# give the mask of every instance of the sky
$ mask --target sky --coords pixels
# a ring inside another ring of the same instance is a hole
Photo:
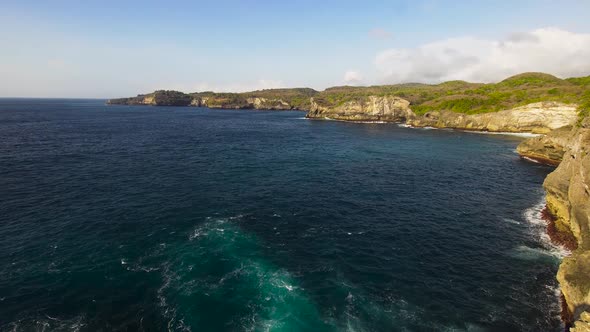
[[[172,89],[186,92],[209,91],[244,91],[283,87],[309,87],[320,90],[337,85],[368,85],[410,82],[433,83],[457,79],[479,82],[494,82],[521,72],[540,71],[563,77],[590,75],[590,0],[489,0],[467,1],[452,0],[328,1],[228,1],[136,1],[0,0],[0,97],[51,97],[106,98],[131,96],[159,89]]]

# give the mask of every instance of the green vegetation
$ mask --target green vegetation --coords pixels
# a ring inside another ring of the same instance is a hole
[[[208,107],[215,107],[242,108],[247,108],[251,107],[247,100],[249,98],[264,98],[268,100],[281,100],[287,103],[294,109],[307,110],[311,107],[310,98],[318,94],[318,91],[308,88],[293,88],[291,89],[269,89],[240,93],[220,93],[208,92],[192,93],[191,96],[195,97],[208,98]]]
[[[563,80],[548,74],[538,73],[524,73],[506,79],[498,83],[492,84],[486,84],[470,83],[462,81],[451,81],[435,85],[417,84],[406,84],[364,87],[338,87],[327,89],[314,98],[318,104],[328,107],[336,107],[351,101],[363,101],[371,95],[382,96],[391,95],[400,97],[410,101],[412,110],[419,115],[431,111],[438,111],[445,110],[469,114],[492,112],[508,109],[536,102],[547,101],[555,101],[581,104],[588,99],[587,95],[590,90],[590,76]]]
[[[253,108],[253,104],[247,100],[251,98],[263,98],[267,100],[270,106],[280,104],[280,101],[285,102],[293,109],[305,110],[309,110],[311,106],[311,98],[320,92],[309,88],[294,88],[290,89],[270,89],[240,93],[217,93],[210,91],[186,94],[178,91],[163,90],[159,90],[149,94],[142,94],[135,97],[126,98],[112,99],[106,103],[111,104],[140,105],[177,106],[189,106],[193,100],[206,100],[206,106],[213,108]]]
[[[176,91],[164,90],[159,90],[154,93],[154,97],[156,104],[160,105],[169,106],[185,106],[190,104],[192,100],[191,96],[181,92]]]
[[[271,89],[240,93],[226,93],[202,92],[187,94],[181,92],[160,90],[150,94],[135,97],[109,100],[113,104],[128,104],[179,105],[183,106],[190,105],[192,100],[206,100],[206,106],[214,108],[254,108],[248,98],[265,98],[268,102],[268,107],[273,108],[282,101],[288,103],[292,109],[307,110],[311,108],[311,96],[318,105],[326,107],[337,107],[351,101],[364,102],[371,96],[397,96],[410,101],[412,110],[419,115],[431,111],[440,111],[445,110],[469,114],[474,114],[499,111],[541,101],[553,101],[580,104],[581,118],[590,114],[590,76],[562,79],[543,73],[522,73],[493,84],[471,83],[463,81],[451,81],[433,85],[415,83],[391,85],[361,87],[343,86],[329,88],[321,92],[306,88],[282,89]]]
[[[114,99],[108,101],[109,104],[116,104],[139,105],[146,103],[146,99],[150,101],[149,105],[152,104],[162,106],[189,106],[193,98],[189,95],[181,92],[169,90],[159,90],[152,93],[145,95],[138,95],[137,97]]]

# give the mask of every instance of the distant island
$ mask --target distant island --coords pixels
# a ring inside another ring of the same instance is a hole
[[[548,223],[547,232],[553,241],[571,250],[572,254],[561,262],[557,278],[562,292],[562,317],[568,328],[576,332],[590,330],[590,116],[590,76],[561,79],[544,73],[523,73],[493,84],[470,83],[463,81],[452,81],[434,85],[422,84],[403,84],[363,87],[341,86],[319,91],[307,88],[273,89],[241,93],[218,93],[210,92],[186,93],[162,90],[130,98],[110,99],[107,104],[117,105],[189,106],[230,109],[307,110],[307,118],[365,122],[395,122],[417,127],[449,128],[497,132],[527,132],[545,134],[523,141],[516,150],[523,158],[557,167],[544,181],[547,205],[544,214]]]

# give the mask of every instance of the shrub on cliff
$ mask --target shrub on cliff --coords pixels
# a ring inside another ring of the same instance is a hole
[[[158,90],[153,93],[154,98],[156,105],[165,106],[186,106],[190,105],[192,98],[190,95],[178,91],[166,90]]]
[[[494,84],[486,84],[470,83],[462,81],[450,81],[435,85],[419,84],[405,84],[364,87],[333,87],[319,93],[314,99],[320,106],[331,107],[340,106],[349,101],[364,101],[370,95],[382,96],[387,95],[399,96],[410,101],[412,109],[416,114],[423,114],[430,111],[437,111],[446,110],[460,113],[473,114],[499,111],[537,102],[552,101],[581,104],[585,99],[585,93],[590,90],[590,76],[563,80],[551,75],[540,73],[526,73],[516,75]]]

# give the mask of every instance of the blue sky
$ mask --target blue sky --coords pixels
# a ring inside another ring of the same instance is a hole
[[[94,97],[103,98],[133,95],[158,89],[177,89],[187,92],[207,90],[240,91],[264,88],[305,86],[320,89],[335,85],[352,84],[366,85],[418,81],[433,83],[447,79],[493,81],[517,71],[540,70],[563,76],[590,75],[590,19],[590,1],[579,0],[445,1],[440,0],[406,1],[73,1],[55,1],[1,0],[0,8],[0,97]]]

